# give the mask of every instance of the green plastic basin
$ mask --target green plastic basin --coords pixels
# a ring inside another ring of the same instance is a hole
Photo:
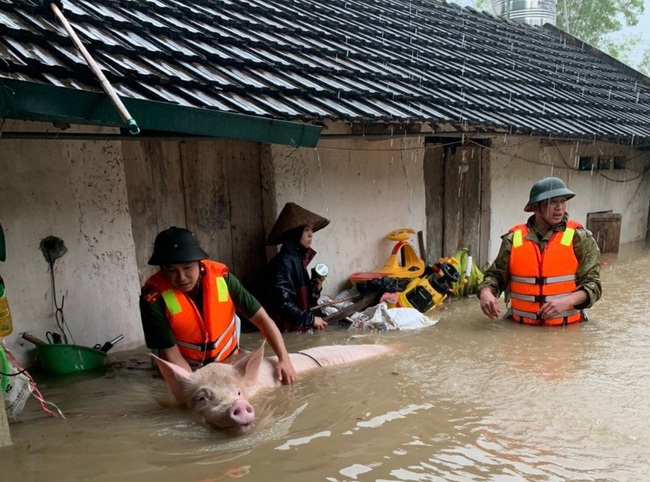
[[[37,349],[38,359],[43,370],[52,374],[68,374],[93,369],[101,366],[107,354],[100,350],[84,346],[68,344],[43,344],[35,346]]]

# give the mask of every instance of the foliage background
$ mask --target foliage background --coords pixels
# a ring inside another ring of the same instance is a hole
[[[647,75],[650,75],[650,15],[646,15],[644,0],[558,0],[556,25],[563,30]],[[459,5],[472,7],[494,13],[491,0],[455,0]]]

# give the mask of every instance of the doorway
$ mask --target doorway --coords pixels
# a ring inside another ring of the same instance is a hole
[[[429,263],[436,262],[438,258],[452,255],[461,248],[467,248],[479,265],[487,261],[487,241],[489,221],[485,217],[483,208],[487,197],[484,191],[483,180],[486,176],[488,140],[474,140],[467,142],[457,138],[428,137],[425,144],[424,171],[426,202],[426,250]]]

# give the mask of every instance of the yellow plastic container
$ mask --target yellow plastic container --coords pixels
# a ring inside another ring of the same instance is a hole
[[[0,338],[5,337],[11,334],[13,330],[12,318],[8,302],[5,291],[5,286],[2,277],[0,277]]]

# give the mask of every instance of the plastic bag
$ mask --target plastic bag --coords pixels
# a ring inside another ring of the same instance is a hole
[[[23,411],[26,401],[32,393],[32,386],[29,378],[23,373],[17,374],[21,371],[13,364],[12,357],[5,352],[4,346],[0,344],[0,375],[0,387],[3,392],[6,412],[9,419],[14,420]],[[7,376],[7,374],[16,374],[13,376]]]

